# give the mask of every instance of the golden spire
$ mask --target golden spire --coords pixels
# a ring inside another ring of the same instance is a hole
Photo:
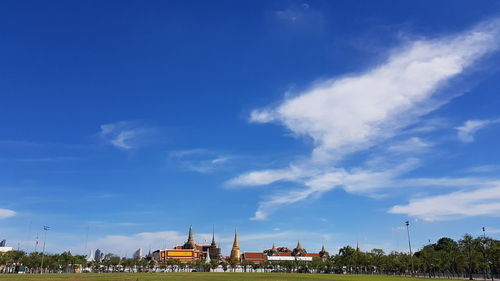
[[[235,233],[233,245],[231,252],[230,259],[236,261],[240,261],[240,250],[238,240],[238,235],[236,230],[235,229]]]
[[[188,241],[184,244],[183,248],[186,249],[194,249],[196,248],[196,244],[193,237],[193,233],[192,226],[190,226],[189,230]]]

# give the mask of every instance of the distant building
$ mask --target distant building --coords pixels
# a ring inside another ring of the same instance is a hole
[[[94,260],[97,262],[98,262],[102,261],[104,257],[104,253],[102,253],[98,248],[95,252],[94,256]]]
[[[182,245],[176,246],[172,249],[159,250],[158,255],[156,255],[157,251],[152,253],[152,258],[156,260],[161,262],[170,259],[177,259],[183,262],[187,262],[198,261],[207,259],[207,257],[213,260],[217,260],[221,258],[221,249],[216,246],[214,234],[212,238],[212,243],[207,245],[199,245],[195,243],[193,231],[192,227],[190,227],[187,241]]]
[[[323,244],[321,251],[319,253],[319,257],[323,259],[324,260],[328,259],[330,256],[328,251],[326,251],[324,246]]]
[[[89,262],[93,262],[94,260],[94,255],[92,254],[92,250],[90,250],[88,256],[86,257],[86,261]]]
[[[11,251],[14,249],[11,247],[7,247],[6,245],[6,241],[5,239],[1,241],[0,244],[0,252],[6,252]]]
[[[155,261],[160,261],[160,254],[161,250],[155,250],[157,251],[153,251],[151,254],[151,259]]]
[[[6,252],[11,251],[14,249],[11,247],[6,247],[8,246],[4,247],[0,247],[0,252]]]
[[[215,235],[213,230],[213,232],[212,241],[210,245],[209,252],[208,251],[209,257],[210,259],[217,260],[221,259],[221,249],[218,247],[217,246],[215,240]]]
[[[245,252],[242,256],[242,260],[253,262],[258,263],[256,262],[269,261],[271,262],[276,261],[300,261],[311,262],[314,257],[323,258],[329,257],[328,252],[322,246],[322,250],[318,253],[307,253],[306,249],[302,247],[302,246],[299,240],[296,247],[292,250],[286,247],[277,247],[273,244],[272,248],[261,252]]]
[[[140,248],[136,250],[133,254],[132,256],[134,258],[132,259],[139,260],[142,258],[142,248]]]

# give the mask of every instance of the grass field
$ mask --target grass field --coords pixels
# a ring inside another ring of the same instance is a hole
[[[69,281],[124,281],[128,280],[133,281],[205,281],[228,280],[241,281],[264,280],[274,281],[313,280],[351,281],[406,281],[410,280],[415,281],[428,280],[430,279],[402,277],[379,276],[359,275],[316,274],[297,274],[275,273],[107,273],[103,274],[95,273],[89,273],[87,274],[58,274],[28,275],[0,274],[0,281],[26,281],[30,280],[39,281],[56,281],[60,280]]]

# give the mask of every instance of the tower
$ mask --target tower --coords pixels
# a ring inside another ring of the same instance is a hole
[[[271,249],[269,251],[268,249],[267,255],[270,256],[278,256],[279,254],[278,250],[276,248],[274,242],[273,245]]]
[[[319,253],[319,257],[323,259],[328,259],[330,257],[328,251],[326,251],[324,246],[323,244],[321,251]]]
[[[189,230],[188,241],[183,245],[183,249],[195,249],[196,247],[196,245],[193,237],[193,233],[192,226],[190,226]]]
[[[296,248],[293,250],[292,255],[295,256],[305,256],[307,255],[307,251],[302,247],[300,241],[298,241]]]
[[[219,260],[220,259],[220,255],[221,249],[217,247],[215,240],[215,238],[214,229],[213,232],[212,241],[210,247],[208,251],[210,255],[210,258],[215,260]]]
[[[210,251],[207,251],[205,261],[206,264],[210,264],[211,260],[210,253]]]
[[[230,259],[236,261],[240,261],[240,250],[239,246],[238,239],[237,231],[235,231],[234,241],[233,244],[231,252]]]

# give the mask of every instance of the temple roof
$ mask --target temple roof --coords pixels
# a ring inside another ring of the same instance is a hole
[[[294,252],[292,252],[294,256],[305,256],[307,255],[307,251],[303,248],[300,242],[301,241],[298,241],[297,246],[293,251]]]

